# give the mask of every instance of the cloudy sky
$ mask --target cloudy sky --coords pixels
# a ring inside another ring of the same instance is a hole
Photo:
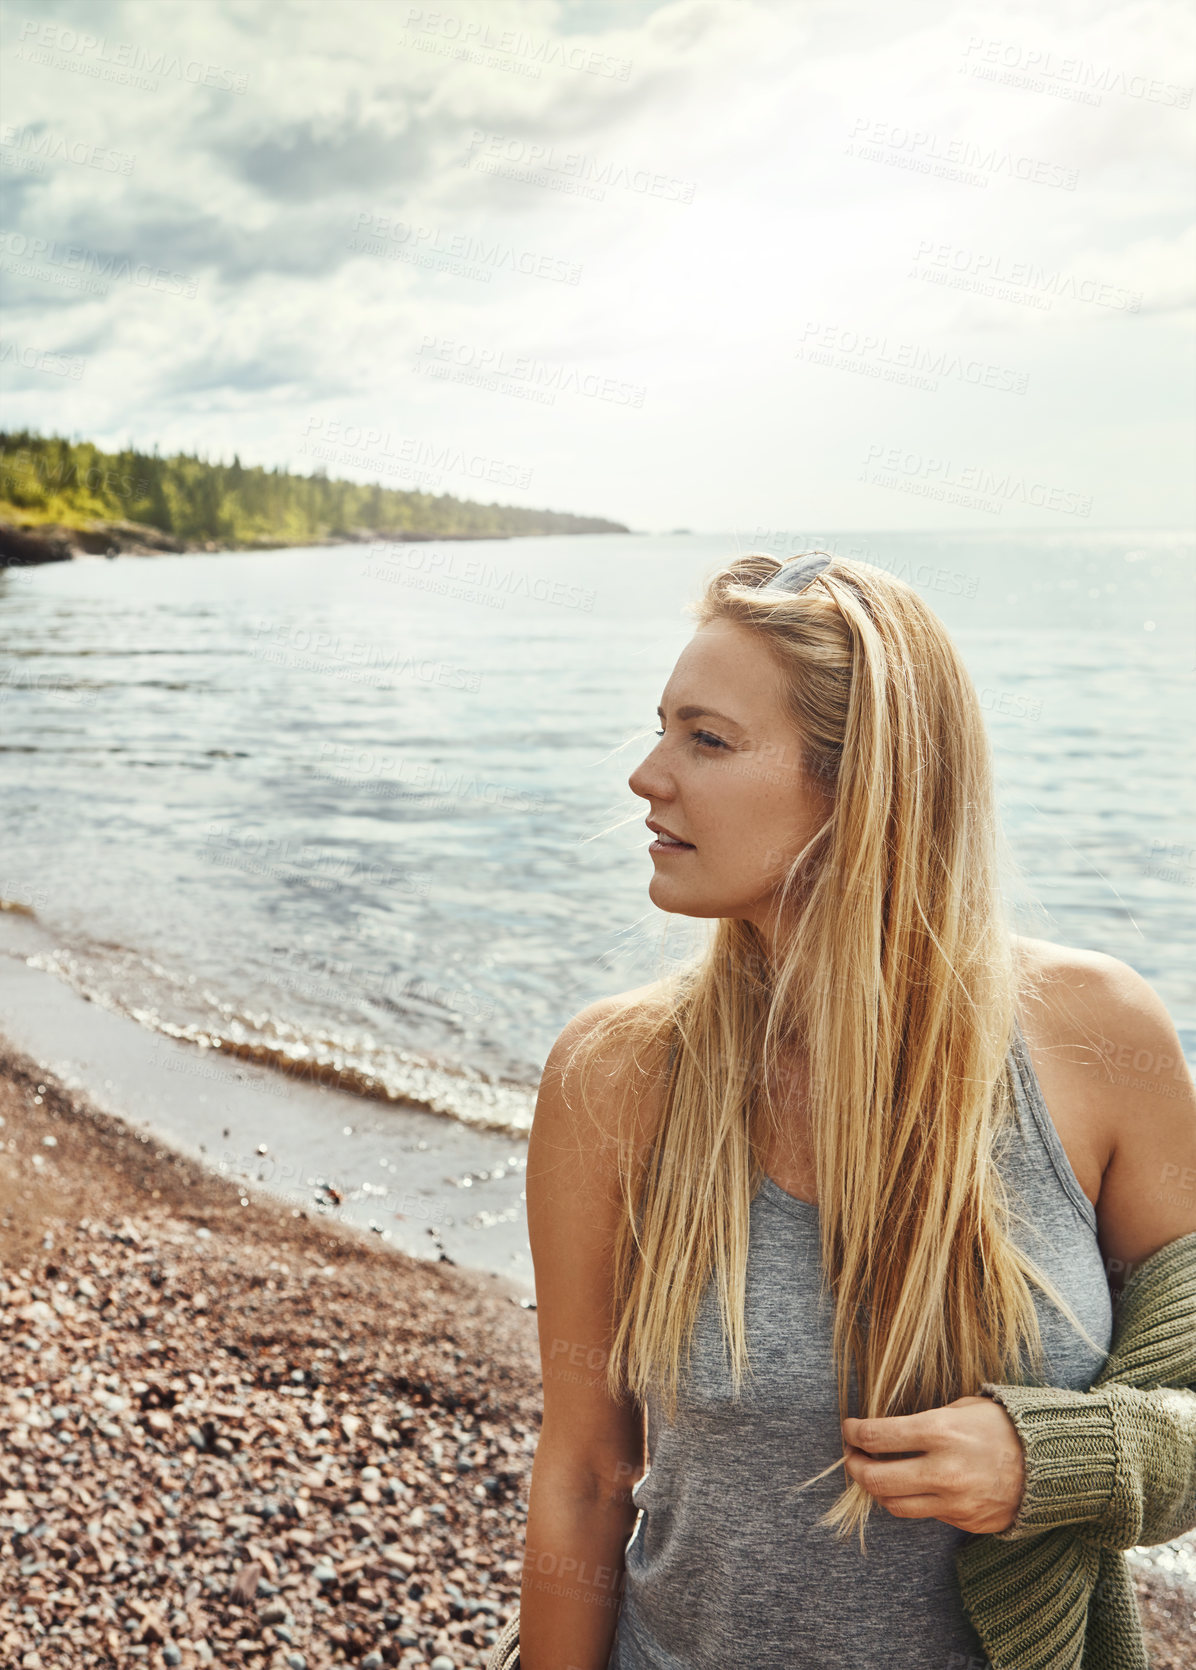
[[[6,425],[294,468],[617,518],[636,528],[697,530],[1188,526],[1192,519],[1196,15],[1182,0],[968,5],[871,0],[449,0],[433,9],[397,0],[9,0],[4,12],[0,364]]]

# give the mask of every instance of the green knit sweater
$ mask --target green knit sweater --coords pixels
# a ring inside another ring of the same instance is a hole
[[[1196,1232],[1170,1242],[1137,1268],[1116,1302],[1112,1350],[1090,1390],[984,1383],[980,1389],[1007,1409],[1022,1442],[1026,1466],[1025,1491],[1015,1520],[1005,1532],[976,1537],[956,1551],[955,1562],[963,1601],[995,1670],[1149,1670],[1136,1599],[1123,1549],[1165,1543],[1196,1527],[1196,1237]]]

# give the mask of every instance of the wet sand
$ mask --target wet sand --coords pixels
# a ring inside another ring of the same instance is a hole
[[[291,1206],[327,1212],[348,1223],[374,1229],[379,1238],[417,1257],[449,1258],[459,1265],[497,1271],[534,1298],[534,1277],[527,1237],[524,1186],[527,1138],[472,1126],[406,1102],[375,1101],[163,1035],[89,1000],[54,975],[25,961],[51,943],[39,924],[18,915],[0,914],[0,1013],[4,1038],[11,1046],[42,1064],[91,1104],[235,1180],[254,1182]]]

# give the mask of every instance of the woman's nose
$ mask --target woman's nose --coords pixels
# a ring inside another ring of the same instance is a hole
[[[648,800],[665,798],[667,789],[667,775],[660,767],[658,760],[659,743],[657,743],[641,763],[629,776],[628,783],[633,793]]]

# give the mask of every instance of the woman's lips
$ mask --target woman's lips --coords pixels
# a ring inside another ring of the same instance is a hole
[[[658,836],[653,839],[648,849],[650,853],[679,853],[687,851],[696,850],[691,844],[677,841],[662,836]]]

